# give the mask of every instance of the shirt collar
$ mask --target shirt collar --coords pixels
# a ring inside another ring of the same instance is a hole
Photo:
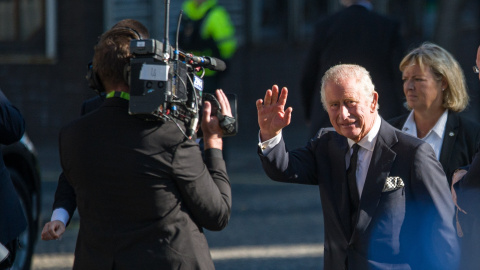
[[[414,119],[413,113],[414,111],[412,110],[406,120],[402,128],[402,131],[406,133],[415,137],[417,137],[416,125]]]
[[[364,138],[361,139],[358,143],[361,147],[370,151],[373,152],[377,137],[381,124],[381,118],[377,113],[374,124],[371,129]],[[352,140],[348,138],[347,140],[348,140],[349,147],[353,147],[351,146],[356,143]]]
[[[432,131],[436,133],[438,137],[443,138],[443,136],[445,132],[446,124],[448,116],[448,110],[445,110],[435,125],[432,129]]]
[[[434,132],[439,138],[443,138],[444,133],[448,116],[448,110],[445,110],[443,114],[441,116],[437,121],[435,125],[428,133],[425,137],[427,137],[430,133]],[[409,115],[402,129],[402,131],[406,133],[415,137],[417,137],[417,133],[416,124],[414,118],[414,110],[412,110]]]

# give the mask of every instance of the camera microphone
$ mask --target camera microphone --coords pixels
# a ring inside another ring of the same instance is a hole
[[[194,61],[196,66],[206,67],[207,68],[211,70],[218,71],[224,71],[226,68],[226,64],[224,61],[214,57],[204,56],[193,56],[192,54],[191,59]]]
[[[226,63],[222,60],[214,57],[206,56],[196,56],[191,53],[187,53],[177,50],[176,53],[184,58],[184,59],[187,63],[197,67],[203,67],[216,71],[224,71],[226,68]]]

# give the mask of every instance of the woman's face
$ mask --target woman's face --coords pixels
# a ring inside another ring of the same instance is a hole
[[[407,101],[408,106],[418,112],[425,111],[443,109],[443,90],[447,85],[441,80],[436,79],[430,67],[425,65],[422,69],[417,63],[406,67],[403,72],[402,76],[404,93]]]

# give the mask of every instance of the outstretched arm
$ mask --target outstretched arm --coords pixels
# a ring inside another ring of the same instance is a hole
[[[282,88],[280,95],[279,94],[279,89],[277,85],[274,85],[271,90],[269,88],[266,92],[264,100],[260,99],[256,101],[257,112],[258,116],[258,122],[260,129],[260,135],[262,142],[270,139],[274,137],[280,133],[283,128],[289,125],[291,120],[291,116],[293,109],[289,106],[285,111],[285,106],[288,94],[288,89],[285,87]]]

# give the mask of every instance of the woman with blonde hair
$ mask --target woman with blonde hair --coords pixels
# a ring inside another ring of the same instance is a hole
[[[428,142],[434,150],[437,158],[442,165],[451,186],[452,176],[457,168],[470,164],[473,157],[480,145],[480,124],[458,114],[467,107],[469,100],[464,74],[459,64],[449,52],[435,44],[427,42],[409,52],[402,60],[399,67],[402,73],[403,89],[406,100],[405,106],[412,111],[408,114],[393,119],[389,121],[395,127],[405,132]]]

